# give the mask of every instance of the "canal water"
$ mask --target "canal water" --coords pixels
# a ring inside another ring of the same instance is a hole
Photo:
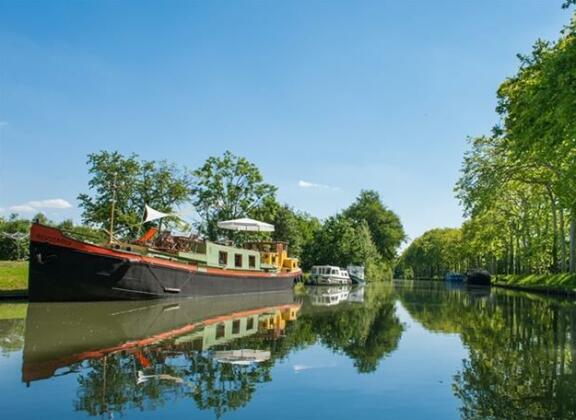
[[[140,417],[253,419],[257,418],[294,419],[306,418],[329,419],[382,418],[398,419],[505,418],[576,418],[576,303],[548,297],[488,288],[471,288],[440,283],[399,281],[362,288],[330,287],[306,289],[302,294],[287,293],[179,301],[48,304],[0,303],[0,412],[4,418]]]

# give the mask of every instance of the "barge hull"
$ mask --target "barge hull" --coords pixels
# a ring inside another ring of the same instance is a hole
[[[44,242],[32,242],[30,248],[29,299],[33,302],[62,301],[133,300],[184,297],[195,297],[267,292],[290,289],[300,273],[253,273],[230,272],[230,270],[204,269],[193,266],[178,267],[174,264],[157,264],[142,259],[123,256],[97,254]]]

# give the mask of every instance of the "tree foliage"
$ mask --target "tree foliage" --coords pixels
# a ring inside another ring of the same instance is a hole
[[[92,176],[88,185],[93,194],[79,193],[78,200],[83,211],[82,218],[84,223],[106,230],[110,230],[110,223],[112,203],[115,193],[114,232],[120,237],[134,237],[141,229],[141,225],[145,204],[165,213],[173,213],[177,205],[185,203],[189,199],[191,184],[191,178],[187,172],[165,161],[148,161],[142,160],[135,154],[126,157],[118,152],[103,151],[88,155],[89,172]]]
[[[249,213],[250,217],[269,223],[275,226],[275,230],[268,237],[273,240],[287,242],[289,247],[289,255],[300,258],[304,266],[309,267],[309,253],[313,243],[315,235],[321,227],[321,223],[319,219],[301,211],[298,211],[286,204],[281,204],[273,197],[268,197],[263,204]]]
[[[257,166],[242,157],[236,156],[227,150],[221,157],[209,157],[204,164],[193,172],[194,184],[191,191],[192,195],[192,202],[201,219],[198,227],[201,233],[205,234],[208,239],[216,240],[221,234],[216,226],[218,221],[245,217],[275,195],[276,187],[264,182],[263,177]]]
[[[516,74],[503,82],[497,91],[500,122],[490,134],[470,139],[470,148],[464,156],[460,178],[455,187],[456,195],[464,207],[464,213],[468,218],[461,230],[461,248],[455,255],[459,264],[448,264],[439,257],[453,242],[436,231],[428,232],[414,241],[400,261],[407,268],[413,268],[417,275],[427,272],[432,275],[442,275],[439,271],[461,267],[483,267],[495,273],[538,273],[576,271],[576,118],[576,27],[574,22],[562,30],[562,36],[555,42],[537,40],[529,54],[519,55],[520,65]],[[416,261],[413,256],[419,253],[423,256],[421,261]]]
[[[362,265],[366,267],[367,278],[374,280],[389,278],[391,274],[391,268],[398,248],[405,237],[403,228],[398,216],[384,206],[377,192],[373,191],[362,191],[356,201],[342,212],[325,220],[321,227],[316,233],[308,253],[309,257],[308,264],[313,265],[334,265],[338,266],[357,265]]]
[[[403,276],[404,272],[409,271],[411,276],[419,278],[442,278],[446,272],[459,272],[465,269],[464,265],[466,261],[465,249],[462,245],[462,230],[457,228],[445,228],[429,230],[412,242],[404,251],[397,265],[396,272],[398,276]]]
[[[343,212],[344,216],[359,223],[366,222],[374,243],[382,258],[389,262],[395,258],[397,249],[405,239],[403,227],[398,216],[393,212],[385,207],[382,202],[378,193],[372,190],[363,190],[354,203]]]
[[[11,214],[7,219],[0,217],[0,260],[14,260],[26,258],[28,254],[29,242],[26,236],[29,232],[30,226],[30,221],[26,219],[21,218],[16,214]]]

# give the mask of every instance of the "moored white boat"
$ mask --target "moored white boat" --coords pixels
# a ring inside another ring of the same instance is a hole
[[[335,266],[313,266],[311,270],[310,276],[310,280],[312,284],[323,285],[329,285],[350,284],[351,280],[348,271]]]

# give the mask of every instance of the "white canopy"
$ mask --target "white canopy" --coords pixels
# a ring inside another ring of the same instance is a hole
[[[220,228],[229,230],[242,231],[265,232],[271,232],[275,230],[273,225],[248,218],[241,218],[232,220],[218,222],[217,225]]]
[[[156,210],[147,205],[145,205],[145,210],[143,223],[163,218],[169,216],[170,216],[170,214],[164,213]]]

